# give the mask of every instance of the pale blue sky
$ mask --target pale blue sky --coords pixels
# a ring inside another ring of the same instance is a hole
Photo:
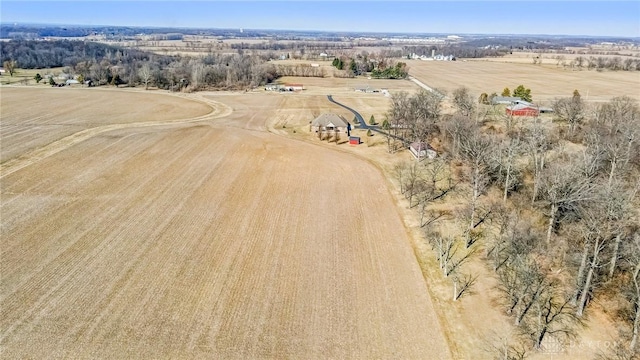
[[[380,32],[509,34],[548,34],[640,37],[640,1],[411,1],[405,2],[383,1],[352,1],[346,2],[324,1],[135,1],[32,1],[28,0],[10,1],[0,0],[0,23],[24,22],[36,23],[98,25],[181,27],[310,30]]]

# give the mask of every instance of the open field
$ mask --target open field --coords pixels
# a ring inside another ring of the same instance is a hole
[[[541,102],[550,101],[557,97],[570,97],[575,88],[579,90],[585,100],[592,101],[606,101],[613,97],[625,95],[640,100],[640,72],[634,71],[605,71],[601,72],[584,70],[580,71],[563,70],[555,65],[541,65],[510,63],[501,63],[490,61],[466,61],[446,62],[410,60],[406,62],[410,68],[409,73],[429,86],[442,89],[449,92],[461,86],[466,86],[477,96],[484,92],[488,94],[495,92],[500,94],[504,88],[508,87],[512,90],[521,84],[532,90],[533,101]]]
[[[108,102],[103,91],[64,91],[77,101],[56,98],[60,92],[29,89],[2,88],[2,120],[17,126],[29,100],[69,101],[71,106],[42,120],[45,125],[62,124],[82,128],[127,125],[97,133],[1,178],[0,347],[5,358],[54,357],[79,358],[418,358],[450,358],[448,346],[395,203],[378,168],[344,151],[337,151],[266,132],[288,105],[310,114],[335,108],[318,94],[203,93],[190,96],[208,103],[198,104],[177,98],[130,91],[110,92]],[[3,151],[19,156],[26,151],[16,140],[3,140]],[[141,109],[128,106],[125,112],[112,104],[118,95]],[[77,98],[101,108],[99,114],[88,113]],[[173,101],[172,108],[193,108],[193,114],[160,107]],[[26,114],[39,114],[28,108]],[[31,128],[37,138],[40,130]]]
[[[500,57],[496,57],[477,59],[465,59],[469,61],[487,61],[512,63],[533,64],[533,58],[541,55],[542,63],[548,65],[558,66],[562,67],[562,62],[558,63],[557,57],[560,55],[567,65],[574,59],[578,57],[588,58],[592,56],[595,57],[605,57],[609,58],[614,57],[619,57],[623,61],[633,56],[638,56],[638,50],[618,50],[622,55],[604,55],[593,53],[599,50],[590,50],[586,48],[568,48],[579,53],[574,54],[550,53],[541,53],[533,51],[525,52],[515,52]],[[613,51],[610,49],[601,49],[599,51]],[[578,52],[585,52],[581,54]]]
[[[0,89],[2,110],[0,114],[0,162],[4,162],[17,156],[83,130],[108,125],[148,122],[178,121],[208,114],[212,111],[211,107],[205,104],[176,97],[149,93],[137,93],[133,99],[129,93],[92,88],[80,88],[22,87],[10,88],[4,87]]]

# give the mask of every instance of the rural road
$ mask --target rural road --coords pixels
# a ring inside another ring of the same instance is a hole
[[[419,80],[411,76],[408,76],[408,79],[424,89],[431,92],[434,92],[435,90],[422,82]]]

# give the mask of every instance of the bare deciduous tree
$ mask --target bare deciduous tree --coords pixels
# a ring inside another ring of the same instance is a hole
[[[585,105],[579,94],[577,94],[570,98],[564,98],[556,99],[553,104],[554,113],[559,120],[566,121],[569,125],[569,131],[572,136],[575,132],[576,126],[580,125],[585,120]]]
[[[138,75],[142,81],[145,85],[145,90],[149,89],[148,88],[148,85],[152,78],[153,73],[149,64],[149,63],[145,62],[139,70]]]
[[[17,67],[17,62],[14,60],[7,60],[3,62],[3,66],[6,71],[8,71],[11,77],[14,75],[16,67]]]
[[[459,299],[463,296],[471,293],[471,289],[475,283],[479,275],[476,275],[475,277],[469,274],[454,274],[452,279],[453,285],[453,301],[457,301]]]
[[[489,179],[488,172],[489,168],[487,164],[492,148],[492,142],[490,138],[482,134],[478,130],[465,134],[461,139],[460,146],[462,154],[470,165],[470,171],[469,178],[471,185],[471,195],[469,203],[469,224],[466,231],[466,235],[467,239],[466,243],[468,247],[474,242],[472,238],[472,231],[476,226],[476,213],[478,206],[478,199],[484,192],[489,183]]]
[[[483,341],[483,349],[487,356],[487,358],[494,360],[524,360],[527,355],[527,349],[520,339],[514,337],[507,334],[502,334],[493,330]]]
[[[575,315],[569,300],[558,294],[553,291],[551,291],[537,302],[532,316],[527,317],[524,325],[524,329],[532,339],[534,348],[539,349],[542,347],[544,339],[549,336],[561,340],[576,337],[576,326],[580,324],[579,320]]]
[[[595,286],[595,279],[598,274],[602,260],[602,253],[606,246],[609,236],[606,232],[606,226],[602,226],[602,222],[605,221],[607,211],[603,207],[602,201],[596,201],[592,206],[586,207],[581,210],[581,219],[577,226],[576,236],[582,249],[581,261],[576,280],[576,288],[571,303],[576,305],[576,316],[582,316],[588,301],[591,297]]]
[[[519,325],[531,309],[538,301],[543,294],[549,290],[552,284],[547,278],[546,274],[542,271],[538,263],[526,254],[521,254],[514,257],[502,267],[498,273],[501,284],[501,288],[507,296],[508,302],[508,308],[507,313],[514,316],[514,321],[515,325]]]
[[[505,139],[497,146],[496,150],[491,157],[491,171],[493,176],[503,189],[503,203],[506,203],[508,194],[516,188],[520,181],[520,169],[517,164],[518,158],[522,151],[523,146],[518,139]]]
[[[475,103],[474,99],[471,95],[469,89],[463,86],[454,90],[452,93],[452,101],[454,106],[459,113],[463,116],[469,117],[474,113],[475,107]]]
[[[629,262],[632,266],[631,278],[633,285],[633,290],[631,298],[631,301],[635,310],[633,318],[632,334],[632,339],[630,343],[630,349],[635,351],[637,344],[640,327],[640,235],[636,232],[634,239],[634,241],[629,244],[629,248],[630,258]]]
[[[442,102],[444,97],[440,92],[434,91],[425,91],[423,90],[409,98],[409,107],[406,119],[410,127],[413,140],[419,142],[425,142],[429,134],[435,131],[437,122],[441,115]]]
[[[530,157],[531,167],[533,178],[533,183],[532,196],[531,200],[532,204],[537,200],[539,193],[542,180],[543,171],[546,165],[547,152],[551,149],[551,141],[548,133],[537,120],[526,132],[524,143]]]
[[[547,244],[550,244],[552,234],[557,222],[560,217],[572,212],[576,212],[581,204],[592,198],[592,194],[593,186],[590,178],[586,177],[581,170],[576,164],[568,163],[560,163],[559,160],[546,169],[543,180],[544,182],[543,186],[545,195],[545,200],[548,204],[549,208],[549,219],[546,238]]]

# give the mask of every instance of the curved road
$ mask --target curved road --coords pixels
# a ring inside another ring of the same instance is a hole
[[[396,139],[401,141],[405,141],[403,138],[386,132],[382,130],[377,126],[373,126],[367,125],[365,121],[361,115],[355,110],[349,107],[334,100],[331,95],[327,95],[328,100],[333,103],[342,107],[352,112],[355,116],[359,122],[362,129],[371,130],[377,132],[386,136],[390,136]]]
[[[374,131],[381,132],[375,127],[367,125],[366,121],[363,118],[357,111],[347,106],[336,101],[332,98],[332,95],[327,95],[327,97],[329,101],[350,111],[354,114],[357,120],[359,121],[361,128],[366,129],[370,129]]]

